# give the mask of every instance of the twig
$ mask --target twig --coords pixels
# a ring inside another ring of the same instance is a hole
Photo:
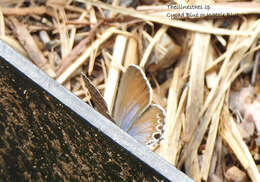
[[[106,29],[105,33],[103,33],[101,37],[94,42],[88,47],[85,50],[77,59],[77,60],[70,65],[69,66],[57,79],[58,82],[61,83],[65,82],[71,75],[71,74],[83,64],[90,55],[92,51],[96,49],[105,41],[110,37],[111,37],[116,29],[113,27]]]
[[[39,6],[41,7],[36,7],[20,8],[15,8],[1,7],[1,9],[4,15],[7,16],[23,16],[35,14],[41,15],[47,13],[47,7],[43,6]]]
[[[103,24],[104,20],[102,20],[96,24],[90,31],[88,36],[82,40],[81,41],[76,47],[74,47],[72,51],[61,61],[62,63],[60,67],[57,72],[57,77],[59,77],[64,71],[71,63],[71,62],[79,56],[84,50],[87,46],[92,40],[94,37],[95,33],[97,30],[99,26]]]
[[[16,18],[12,17],[10,17],[10,19],[12,22],[14,26],[14,30],[21,44],[23,45],[29,56],[34,63],[40,67],[44,65],[47,61],[38,47],[34,40],[25,26],[25,25],[19,23]]]

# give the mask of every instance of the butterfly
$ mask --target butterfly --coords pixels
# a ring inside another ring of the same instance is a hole
[[[86,86],[91,96],[91,99],[99,112],[112,121],[122,129],[138,141],[147,145],[152,146],[158,143],[162,138],[163,128],[165,116],[165,111],[161,106],[156,104],[152,104],[152,89],[150,84],[141,68],[136,65],[129,65],[127,69],[123,75],[120,81],[117,96],[115,101],[114,110],[112,116],[109,113],[104,99],[98,90],[92,84],[86,75],[82,74]]]

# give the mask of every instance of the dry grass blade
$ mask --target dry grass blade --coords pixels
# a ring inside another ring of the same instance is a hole
[[[227,143],[243,166],[245,170],[247,170],[249,176],[253,182],[259,182],[260,180],[260,174],[254,161],[248,149],[241,136],[239,131],[236,126],[232,116],[229,111],[227,107],[224,107],[224,112],[222,113],[221,120],[221,128],[220,133],[223,138]]]
[[[129,37],[128,43],[127,46],[125,58],[124,65],[126,67],[131,64],[135,64],[138,65],[139,63],[139,59],[138,44],[136,38]]]
[[[190,141],[191,137],[196,129],[200,119],[199,114],[201,107],[204,101],[204,83],[205,71],[207,59],[207,50],[209,46],[210,40],[210,35],[198,33],[195,33],[193,46],[192,51],[192,61],[190,71],[189,91],[186,109],[186,125],[185,123],[186,128],[184,132],[184,140]],[[192,154],[190,160],[185,161],[185,166],[187,173],[191,176],[196,180],[200,180],[201,176],[200,175],[199,166],[197,156],[197,151],[198,143],[202,142],[197,140],[198,141],[189,142],[190,148],[195,149],[189,152]],[[207,22],[201,22],[201,24],[207,24]],[[211,22],[208,23],[211,24]],[[196,131],[199,132],[201,131]]]
[[[167,31],[168,27],[168,26],[163,25],[156,33],[154,37],[151,41],[147,48],[146,49],[146,50],[140,63],[140,67],[144,68],[147,62],[152,50],[157,42],[158,42],[163,34]]]
[[[183,4],[172,4],[156,6],[141,6],[137,8],[140,12],[148,14],[154,16],[166,17],[171,16],[177,19],[195,19],[209,17],[215,17],[220,16],[218,17],[227,16],[234,16],[246,14],[259,14],[260,12],[260,3],[254,2],[234,2],[230,3],[219,3],[198,5],[197,8],[191,9],[185,8],[181,8]]]
[[[188,91],[188,86],[183,89],[186,80],[182,77],[185,75],[185,67],[189,67],[189,52],[190,48],[186,43],[183,49],[184,53],[177,64],[172,76],[172,78],[169,90],[167,104],[167,111],[166,115],[164,139],[161,142],[159,150],[159,154],[171,163],[176,166],[178,163],[180,152],[182,148],[183,143],[181,139],[181,130],[185,128],[183,125],[184,120],[185,122],[184,110],[186,103]],[[187,37],[190,37],[190,33]]]
[[[244,56],[251,45],[256,41],[259,36],[260,30],[260,26],[256,26],[254,31],[251,37],[246,38],[232,37],[228,46],[228,50],[225,52],[226,56],[224,62],[221,67],[220,71],[218,75],[218,78],[216,86],[210,92],[206,100],[200,113],[201,116],[209,106],[209,104],[213,102],[212,101],[217,93],[218,85],[221,85],[220,79],[228,79],[230,78],[230,74],[234,74],[233,73],[238,66]],[[252,26],[251,23],[255,23],[254,21],[250,21],[252,22],[247,25],[246,21],[244,24],[246,25],[240,27],[242,30],[244,26],[248,27]],[[230,61],[230,60],[232,56],[232,61]],[[239,24],[235,25],[236,26]]]
[[[120,70],[115,66],[120,65],[122,65],[124,60],[126,46],[127,44],[127,39],[126,37],[122,35],[118,35],[116,38],[116,40],[114,46],[112,62],[111,62],[109,70],[108,77],[105,90],[104,96],[106,103],[107,101],[108,108],[110,113],[112,113],[113,108],[115,99],[116,97],[118,84],[119,82]]]
[[[208,60],[207,55],[208,57],[208,51],[210,40],[210,35],[209,35],[197,33],[195,35],[194,42],[192,50],[192,59],[190,71],[189,92],[186,111],[187,117],[186,130],[184,131],[185,139],[183,140],[189,141],[190,138],[198,124],[199,118],[200,107],[204,101],[204,84],[205,70],[206,64]],[[200,22],[203,24],[207,24],[207,22]],[[205,50],[203,51],[200,50]]]
[[[64,8],[59,8],[57,11],[56,18],[57,24],[57,28],[59,32],[60,37],[61,49],[61,56],[62,58],[66,57],[71,50],[70,44],[69,43],[69,39],[68,28],[65,22],[67,21],[67,19]],[[58,19],[61,18],[61,20]]]
[[[216,69],[212,69],[208,71],[207,70],[206,77],[206,81],[207,87],[211,89],[215,87],[217,83],[217,71]],[[212,45],[209,45],[208,55],[207,58],[208,56],[207,66],[208,68],[208,65],[212,64],[214,59],[215,59],[215,54],[213,53],[215,53],[214,49]]]
[[[22,16],[35,14],[40,15],[45,14],[47,11],[47,7],[43,6],[39,6],[41,7],[36,7],[20,8],[15,8],[1,7],[1,9],[4,15],[11,16],[15,15],[18,16]]]
[[[20,53],[26,57],[28,56],[28,55],[24,49],[18,42],[17,40],[16,40],[12,37],[5,34],[5,25],[3,13],[2,12],[0,7],[0,39],[4,41],[9,45],[19,52]]]
[[[197,150],[201,142],[211,120],[216,112],[217,107],[221,104],[222,101],[225,97],[227,89],[230,88],[232,82],[242,71],[246,66],[237,71],[236,70],[239,65],[239,61],[250,45],[254,42],[255,38],[251,37],[247,39],[250,44],[246,44],[242,47],[241,47],[240,51],[235,52],[235,47],[239,44],[241,40],[237,37],[233,37],[232,41],[234,42],[229,46],[227,51],[229,56],[227,56],[221,68],[218,76],[219,80],[218,84],[210,92],[207,99],[211,98],[212,102],[207,107],[206,112],[202,119],[201,118],[200,124],[196,132],[192,138],[190,144],[185,152],[187,153],[184,157],[187,157],[187,154],[191,155],[191,160],[187,160],[185,164],[188,168],[188,173],[190,170],[190,175],[192,175],[195,180],[200,181],[202,176],[201,175],[199,166],[198,161]],[[260,30],[256,29],[255,31],[257,32]],[[206,101],[205,105],[208,102]],[[206,177],[205,173],[204,174]]]
[[[47,61],[40,50],[32,37],[30,33],[24,25],[18,22],[19,21],[15,18],[13,17],[9,19],[12,21],[14,27],[14,31],[15,31],[20,42],[24,47],[26,51],[31,59],[36,65],[40,67],[44,65]]]
[[[83,52],[86,47],[92,40],[95,33],[97,29],[103,22],[102,20],[101,22],[97,23],[91,30],[88,36],[82,40],[80,42],[77,46],[75,46],[71,52],[64,58],[63,57],[62,63],[60,67],[57,72],[57,76],[60,76],[63,72],[71,63],[74,59],[78,58],[79,55]]]
[[[242,14],[259,14],[260,12],[260,2],[232,2],[228,3],[216,3],[211,5],[212,8],[215,9],[216,12],[221,12],[223,9],[227,11],[228,9],[231,14],[239,15]]]
[[[195,23],[182,21],[178,20],[172,20],[167,17],[161,17],[148,15],[134,10],[117,6],[113,6],[108,4],[96,1],[90,0],[76,0],[80,2],[84,2],[88,4],[109,10],[113,12],[119,13],[125,15],[130,16],[148,21],[150,21],[170,26],[182,29],[199,32],[220,35],[241,35],[246,36],[251,34],[251,32],[241,31],[234,31],[226,29],[211,27],[213,26],[208,26],[206,27]]]
[[[186,160],[185,167],[186,168],[187,166],[187,173],[191,175],[193,179],[197,181],[201,181],[202,176],[199,165],[198,156],[198,149],[207,130],[211,120],[219,105],[221,105],[221,101],[225,95],[225,94],[227,88],[222,90],[222,93],[219,93],[219,94],[214,101],[214,102],[209,108],[207,112],[204,117],[200,120],[200,124],[197,129],[193,136],[192,136],[188,146],[187,147],[185,151],[185,153],[182,160]],[[186,157],[190,156],[189,157],[189,158]]]
[[[179,158],[180,150],[182,147],[182,142],[180,139],[183,120],[184,110],[183,112],[184,106],[184,102],[186,101],[188,90],[187,86],[182,93],[181,95],[181,93],[183,82],[181,78],[181,70],[180,68],[176,68],[174,72],[171,84],[169,90],[168,102],[167,107],[166,121],[165,128],[164,139],[161,143],[160,148],[160,153],[164,158],[170,162],[175,166],[176,166]],[[178,102],[180,96],[180,100],[178,104]]]
[[[180,135],[180,129],[176,131],[176,126],[179,120],[176,120],[177,105],[178,99],[178,95],[176,92],[179,79],[179,69],[176,68],[174,72],[172,80],[170,85],[168,99],[167,109],[165,125],[164,141],[163,139],[160,145],[160,154],[165,157],[165,159],[172,163],[176,165],[175,159],[172,158],[177,157],[177,156],[173,154],[172,148],[176,149],[173,151],[178,151],[176,150],[178,147],[178,143],[174,143],[173,136],[174,133],[179,133]]]
[[[116,29],[117,28],[112,27],[110,28],[108,28],[101,36],[101,37],[94,42],[88,47],[86,49],[69,67],[57,78],[57,80],[59,83],[63,83],[72,75],[74,71],[80,67],[85,61],[86,63],[86,59],[88,59],[93,51],[93,50],[98,49],[99,46],[109,38],[111,37]]]
[[[203,166],[201,169],[201,175],[203,180],[207,181],[209,173],[212,157],[215,145],[215,143],[219,126],[220,116],[222,109],[224,101],[224,98],[222,98],[218,107],[217,107],[216,111],[212,117],[212,119],[210,127],[206,145],[205,152],[203,153],[203,157],[201,166]]]

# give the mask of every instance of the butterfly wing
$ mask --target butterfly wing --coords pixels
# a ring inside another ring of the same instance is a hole
[[[113,117],[115,121],[119,127],[126,131],[130,128],[133,123],[147,108],[151,103],[151,89],[150,85],[147,80],[144,73],[138,66],[134,65],[129,65],[126,71],[123,75],[119,86],[118,93],[115,104]]]
[[[86,75],[82,73],[82,75],[85,85],[87,88],[91,96],[91,100],[92,100],[98,112],[99,112],[107,118],[112,121],[114,121],[110,115],[108,110],[107,105],[104,99],[100,93],[91,82],[87,77]]]
[[[144,143],[148,145],[152,145],[159,142],[160,141],[163,130],[163,126],[165,117],[165,113],[164,109],[160,106],[158,105],[152,104],[131,126],[128,131],[128,133],[141,143]]]

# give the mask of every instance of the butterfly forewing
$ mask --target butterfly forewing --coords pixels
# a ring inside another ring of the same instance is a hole
[[[118,126],[122,128],[123,130],[127,131],[131,126],[148,106],[151,104],[151,88],[144,74],[139,67],[132,65],[131,64],[123,75],[122,79],[121,79],[116,100],[113,117]]]
[[[91,98],[97,110],[98,111],[110,120],[113,121],[112,117],[109,115],[109,111],[108,110],[107,105],[104,99],[100,93],[91,82],[87,77],[86,75],[82,73],[82,75],[85,85],[87,88],[91,96]]]
[[[127,132],[132,136],[138,140],[140,142],[147,144],[153,144],[159,142],[161,135],[163,131],[163,126],[165,117],[165,113],[163,109],[160,106],[156,105],[151,105],[136,121],[134,121],[132,125]]]

